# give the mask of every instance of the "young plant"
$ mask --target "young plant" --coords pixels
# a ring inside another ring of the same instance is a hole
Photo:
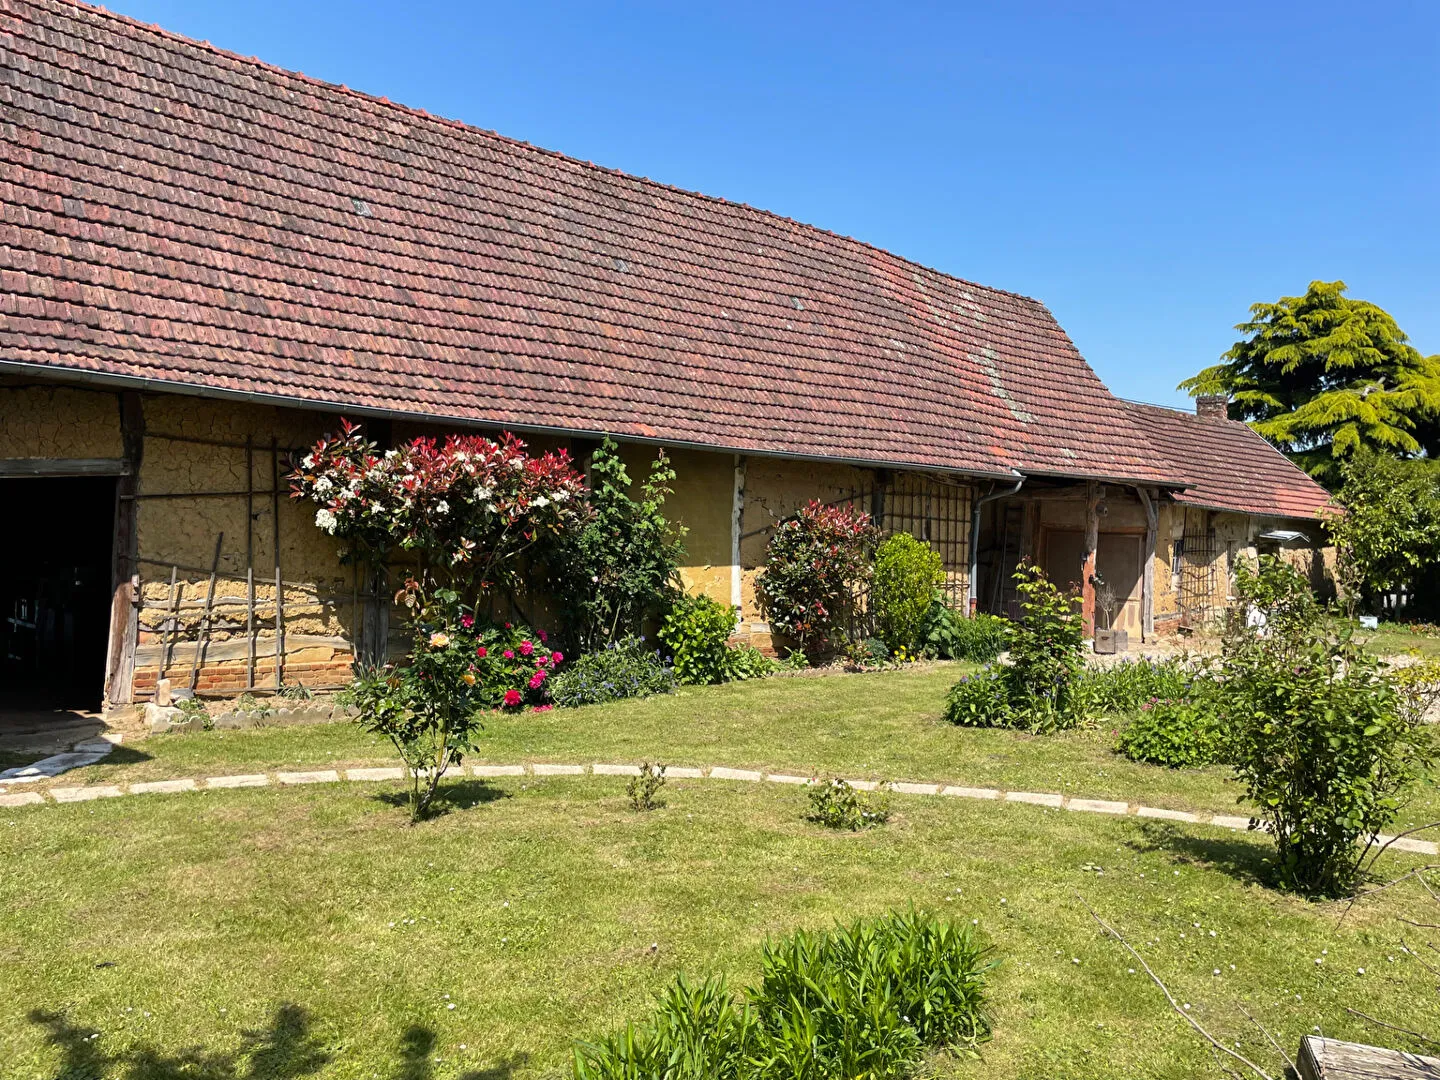
[[[1005,650],[1007,619],[981,613],[968,617],[947,605],[938,589],[933,596],[920,633],[920,647],[924,655],[941,659],[967,660],[982,664],[992,663]]]
[[[843,643],[846,627],[854,608],[856,591],[866,583],[871,572],[869,556],[877,535],[869,515],[848,505],[826,506],[813,500],[793,516],[776,525],[767,549],[766,563],[756,581],[757,596],[773,628],[813,659],[832,653]]]
[[[883,785],[873,794],[861,793],[845,780],[838,778],[811,779],[807,786],[809,802],[808,820],[837,830],[856,831],[884,824],[890,816],[889,785]]]
[[[627,792],[633,809],[639,812],[654,810],[664,805],[662,801],[657,801],[657,795],[666,782],[664,765],[654,766],[647,761],[642,763],[639,774],[629,780],[627,784]]]
[[[920,645],[921,634],[936,591],[945,579],[940,555],[929,546],[907,533],[891,534],[876,550],[873,585],[871,594],[878,634],[892,653],[913,653]]]
[[[1221,735],[1209,702],[1183,698],[1157,698],[1142,704],[1137,715],[1121,733],[1116,748],[1131,760],[1175,768],[1189,768],[1217,763],[1223,756]]]

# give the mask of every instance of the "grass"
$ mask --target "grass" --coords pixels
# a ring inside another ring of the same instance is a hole
[[[1253,1054],[1264,1052],[1234,1002],[1243,1001],[1290,1049],[1317,1025],[1336,1037],[1373,1038],[1378,1033],[1345,1014],[1347,1003],[1412,1026],[1435,1026],[1434,993],[1421,966],[1398,951],[1396,915],[1426,918],[1418,896],[1397,888],[1364,903],[1337,932],[1334,907],[1282,896],[1256,883],[1268,848],[1258,837],[1151,822],[937,799],[900,799],[893,823],[861,834],[837,834],[803,822],[805,793],[780,786],[671,781],[664,810],[634,814],[619,779],[581,777],[451,784],[449,813],[411,829],[383,785],[203,792],[7,811],[0,815],[0,1001],[7,1076],[45,1080],[234,1076],[496,1080],[561,1074],[573,1040],[638,1018],[678,971],[753,979],[764,938],[911,904],[977,920],[1004,960],[995,977],[996,1037],[978,1060],[937,1059],[939,1076],[1001,1078],[1189,1077],[1211,1071],[1208,1055],[1082,908],[1077,892],[1126,933],[1204,1023]]]
[[[1356,639],[1372,651],[1383,656],[1413,655],[1428,658],[1440,656],[1440,636],[1426,633],[1417,633],[1405,623],[1381,622],[1377,631],[1357,631]]]
[[[475,760],[497,763],[552,761],[575,763],[657,761],[675,765],[725,765],[809,774],[811,770],[857,778],[939,781],[1144,802],[1158,807],[1234,813],[1240,792],[1224,767],[1175,771],[1129,761],[1113,751],[1119,719],[1088,730],[1038,738],[1008,731],[955,728],[941,719],[945,694],[965,665],[941,665],[926,669],[870,674],[771,679],[682,690],[674,695],[572,710],[497,716],[490,722]],[[64,775],[56,784],[95,783],[287,769],[395,763],[390,745],[347,722],[313,726],[155,736],[117,750],[104,763]],[[1427,791],[1403,822],[1440,819],[1440,800]]]

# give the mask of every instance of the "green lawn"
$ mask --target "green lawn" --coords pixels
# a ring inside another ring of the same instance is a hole
[[[976,1061],[937,1060],[940,1076],[987,1078],[1187,1077],[1214,1072],[1209,1056],[1115,943],[1104,938],[1076,897],[1078,891],[1130,937],[1198,1018],[1251,1054],[1264,1052],[1235,1002],[1242,1002],[1291,1049],[1318,1024],[1327,1034],[1403,1045],[1344,1013],[1348,1004],[1413,1027],[1440,1028],[1432,979],[1399,948],[1400,917],[1436,921],[1415,889],[1395,888],[1361,904],[1337,932],[1335,906],[1280,895],[1262,885],[1266,840],[1217,829],[966,800],[896,796],[893,823],[861,835],[834,835],[803,820],[805,793],[789,786],[672,780],[664,809],[645,815],[629,810],[619,778],[559,777],[455,782],[445,814],[411,829],[388,783],[213,791],[0,810],[0,1075],[41,1080],[231,1080],[311,1075],[362,1080],[491,1080],[562,1075],[572,1040],[639,1016],[678,970],[752,978],[765,937],[912,904],[977,920],[1004,960],[994,979],[996,1038]],[[1229,809],[1235,794],[1220,772],[1179,773],[1131,764],[1111,754],[1109,731],[1046,739],[952,728],[938,721],[952,669],[867,676],[768,680],[610,707],[496,718],[483,752],[487,760],[662,760],[832,771],[1137,798],[1155,804]],[[84,772],[97,781],[387,760],[384,747],[346,725],[149,738]],[[1420,864],[1418,857],[1394,856],[1390,871]],[[1415,815],[1438,804],[1430,788]]]

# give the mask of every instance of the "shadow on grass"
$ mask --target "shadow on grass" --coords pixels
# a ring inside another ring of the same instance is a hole
[[[1170,824],[1159,822],[1146,822],[1139,831],[1139,835],[1128,843],[1131,848],[1141,853],[1168,852],[1180,863],[1224,872],[1244,884],[1273,885],[1271,850],[1264,842],[1268,837],[1242,833],[1233,837],[1218,837],[1198,835]]]
[[[116,1056],[102,1049],[102,1033],[94,1028],[72,1024],[63,1013],[36,1009],[27,1014],[30,1022],[47,1029],[47,1042],[62,1054],[51,1080],[294,1080],[320,1072],[334,1057],[311,1032],[308,1010],[289,1002],[278,1006],[264,1031],[246,1031],[235,1051],[213,1051],[196,1046],[169,1053],[149,1044],[139,1044]],[[406,1030],[397,1049],[395,1066],[388,1076],[394,1080],[433,1080],[437,1036],[433,1030],[417,1025]],[[465,1071],[455,1080],[508,1080],[530,1060],[524,1053],[510,1056],[485,1069]]]
[[[454,811],[471,809],[477,806],[511,797],[509,793],[484,781],[467,779],[441,784],[426,814],[426,820],[437,818]],[[373,798],[389,805],[409,811],[409,789],[376,792]]]

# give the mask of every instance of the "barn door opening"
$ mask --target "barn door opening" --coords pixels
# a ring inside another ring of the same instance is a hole
[[[0,504],[7,508],[7,522],[0,529],[0,710],[99,709],[102,703],[110,622],[112,559],[117,486],[115,477],[0,478]]]

